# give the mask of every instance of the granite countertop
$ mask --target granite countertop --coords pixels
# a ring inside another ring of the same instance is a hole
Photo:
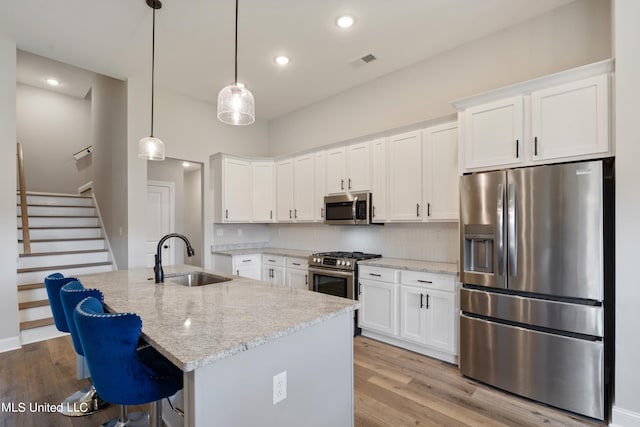
[[[267,254],[284,256],[289,257],[303,258],[307,258],[315,252],[304,250],[291,249],[281,248],[268,248],[238,249],[226,250],[220,251],[216,251],[212,252],[213,254],[233,256],[239,255],[256,254]]]
[[[456,263],[431,262],[431,261],[414,260],[393,258],[379,258],[375,259],[359,261],[358,264],[362,266],[372,266],[388,268],[426,272],[458,275],[458,267]]]
[[[165,278],[165,284],[154,284],[152,268],[143,268],[78,276],[85,287],[100,289],[104,294],[105,304],[112,312],[135,312],[142,318],[142,337],[183,371],[190,371],[221,359],[226,358],[327,320],[346,312],[354,311],[360,306],[356,301],[304,290],[272,285],[262,281],[219,274],[234,279],[227,282],[196,287],[186,287],[170,282],[170,278]],[[198,270],[206,271],[192,266],[165,266],[165,274]]]

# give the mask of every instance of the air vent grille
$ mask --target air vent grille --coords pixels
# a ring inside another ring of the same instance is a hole
[[[370,53],[366,55],[359,59],[365,63],[369,63],[376,60],[377,59],[376,56]]]

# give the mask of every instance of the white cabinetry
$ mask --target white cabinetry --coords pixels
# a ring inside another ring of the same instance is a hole
[[[420,131],[415,131],[394,136],[389,139],[389,179],[388,204],[390,221],[421,221],[422,183],[422,135]]]
[[[225,222],[250,222],[251,216],[251,199],[249,196],[251,193],[251,171],[250,162],[245,160],[229,157],[218,156],[213,159],[214,179],[214,221],[218,223]]]
[[[518,96],[469,108],[464,112],[465,146],[465,165],[466,169],[490,166],[503,166],[516,165],[522,163],[524,159],[523,146],[524,148],[523,96]]]
[[[371,271],[374,267],[362,266],[360,270],[360,293],[359,325],[362,329],[362,334],[398,346],[454,363],[457,361],[457,332],[458,312],[456,276],[452,275],[381,268]],[[372,271],[379,279],[368,277]]]
[[[460,100],[454,103],[459,112],[463,149],[460,161],[465,171],[486,170],[498,168],[580,160],[613,156],[613,146],[610,141],[609,83],[613,69],[613,60],[606,60]]]
[[[280,161],[276,165],[276,219],[281,222],[306,221],[313,221],[314,217],[314,154],[310,154]]]
[[[308,263],[306,259],[299,258],[287,257],[286,260],[286,268],[285,272],[286,280],[286,286],[291,288],[302,289],[308,289],[308,282],[309,278],[308,273]]]
[[[285,257],[268,254],[263,254],[262,259],[262,280],[278,286],[286,286],[285,275]]]
[[[347,192],[370,191],[370,142],[365,142],[327,150],[326,159],[326,192],[329,194],[334,194]]]
[[[273,222],[275,218],[275,170],[273,161],[255,161],[251,163],[251,214],[252,222]]]
[[[358,324],[360,328],[366,329],[392,335],[398,334],[398,293],[399,289],[397,272],[393,270],[383,269],[374,267],[362,266],[359,271],[358,298],[362,307],[358,310]]]
[[[222,273],[244,277],[259,280],[261,279],[261,255],[257,253],[255,254],[231,255],[215,254],[213,256],[213,269]]]
[[[423,161],[422,165],[423,173],[423,220],[428,221],[458,221],[459,176],[457,140],[458,142],[458,132],[457,121],[445,124],[431,127],[423,130]]]
[[[388,218],[388,210],[387,191],[388,187],[387,172],[387,163],[388,159],[387,150],[387,139],[379,139],[371,142],[371,170],[372,216],[373,222],[385,222]]]
[[[325,189],[326,181],[326,151],[322,150],[314,153],[314,177],[315,175],[314,184],[314,221],[320,222],[324,221],[324,197],[326,193]]]
[[[592,154],[608,153],[608,75],[600,75],[543,90],[533,91],[531,95],[531,108],[533,147],[532,160],[537,161]]]

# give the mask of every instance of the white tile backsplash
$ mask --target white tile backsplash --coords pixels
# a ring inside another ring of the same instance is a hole
[[[457,262],[459,253],[458,248],[458,223],[429,223],[427,224],[394,224],[359,226],[342,226],[319,224],[274,224],[268,226],[268,246],[275,247],[320,251],[340,250],[379,253],[386,257],[400,258],[453,263]]]

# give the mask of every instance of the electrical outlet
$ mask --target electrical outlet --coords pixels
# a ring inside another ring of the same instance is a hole
[[[273,403],[274,405],[283,400],[287,398],[287,372],[283,371],[273,377]]]

